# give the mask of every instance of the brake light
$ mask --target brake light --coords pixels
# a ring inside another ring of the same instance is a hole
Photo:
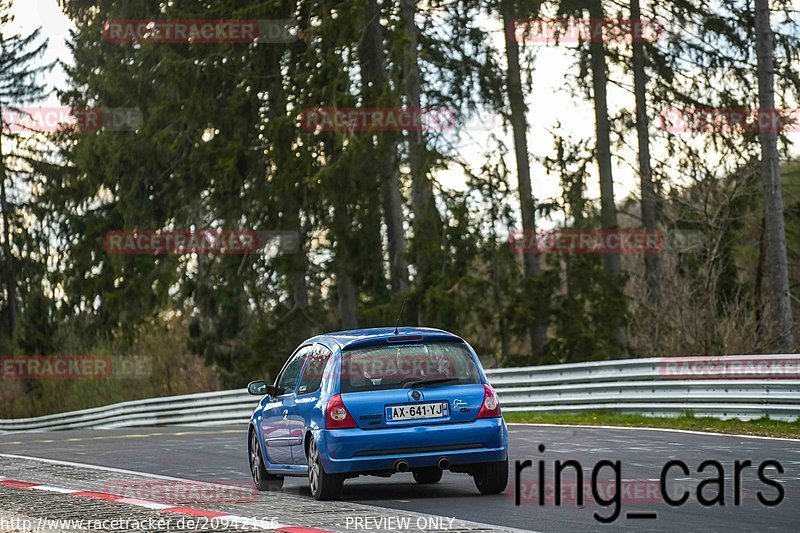
[[[352,417],[347,410],[343,402],[340,394],[335,394],[328,402],[326,410],[326,429],[334,429],[355,428],[357,425]]]
[[[484,384],[483,386],[485,391],[483,403],[477,416],[477,418],[492,418],[501,417],[500,403],[496,393],[490,385]]]

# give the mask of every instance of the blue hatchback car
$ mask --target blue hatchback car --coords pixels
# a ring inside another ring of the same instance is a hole
[[[445,470],[472,475],[478,491],[486,495],[504,492],[508,481],[508,437],[497,395],[488,383],[476,353],[462,338],[444,331],[430,328],[381,328],[338,332],[313,337],[302,343],[286,362],[273,385],[258,380],[248,384],[248,392],[262,397],[249,423],[248,451],[253,481],[259,490],[279,489],[285,476],[308,476],[311,493],[318,500],[338,499],[345,479],[365,475],[388,476],[409,471],[419,484],[437,483]]]

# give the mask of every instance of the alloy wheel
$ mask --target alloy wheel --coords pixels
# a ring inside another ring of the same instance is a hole
[[[316,493],[319,486],[320,465],[319,467],[319,455],[316,444],[312,437],[309,444],[308,468],[309,476],[309,483],[312,493]]]
[[[260,475],[260,461],[258,440],[255,432],[251,432],[251,470],[252,476],[256,486],[259,486],[261,482]]]

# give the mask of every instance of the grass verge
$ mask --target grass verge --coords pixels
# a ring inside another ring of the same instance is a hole
[[[641,415],[620,414],[606,411],[574,414],[519,412],[503,413],[506,422],[577,425],[590,425],[676,429],[702,431],[725,434],[739,434],[770,437],[779,437],[800,439],[800,419],[793,422],[784,422],[765,418],[749,421],[744,421],[736,419],[728,420],[695,417],[690,413],[674,418],[649,417]]]

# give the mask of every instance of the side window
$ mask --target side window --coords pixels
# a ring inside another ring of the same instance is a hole
[[[286,365],[277,380],[275,385],[280,391],[278,395],[287,394],[294,390],[296,384],[304,362],[312,349],[311,345],[300,349],[290,360]]]
[[[320,387],[325,369],[331,353],[326,347],[318,344],[308,357],[298,388],[298,394],[308,394],[317,391]]]

